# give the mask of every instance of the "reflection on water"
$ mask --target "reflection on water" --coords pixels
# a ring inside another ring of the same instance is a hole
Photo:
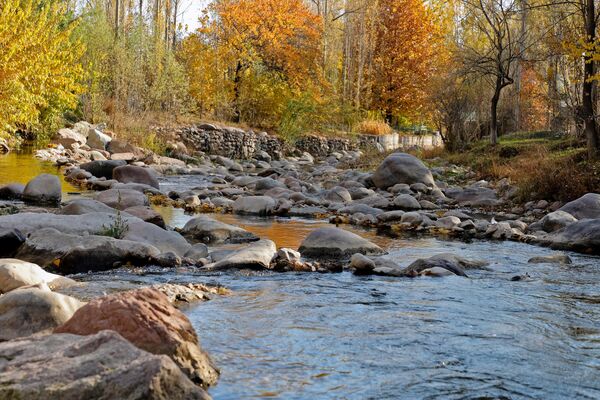
[[[54,174],[60,177],[63,192],[79,192],[79,189],[66,182],[59,168],[48,162],[43,162],[35,158],[30,150],[22,152],[11,152],[0,156],[0,185],[11,183],[20,183],[25,184],[38,175],[44,173]]]

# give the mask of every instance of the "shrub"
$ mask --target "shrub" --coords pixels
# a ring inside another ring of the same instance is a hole
[[[116,216],[112,223],[107,226],[103,224],[103,229],[99,233],[100,236],[104,236],[111,237],[117,239],[121,239],[125,236],[129,229],[127,221],[123,219],[121,212],[118,210]]]
[[[386,122],[378,120],[364,120],[359,123],[354,129],[355,132],[363,134],[374,135],[386,135],[392,133],[392,129]]]

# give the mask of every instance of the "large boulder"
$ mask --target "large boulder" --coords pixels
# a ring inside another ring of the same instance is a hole
[[[47,286],[40,285],[42,288],[26,288],[14,290],[9,293],[0,296],[0,338],[0,342],[26,336],[40,332],[46,332],[53,329],[69,320],[77,309],[81,307],[82,303],[74,298],[50,291]]]
[[[105,134],[99,130],[94,128],[92,128],[88,131],[87,144],[90,148],[95,149],[105,150],[107,145],[112,139],[111,137]]]
[[[104,204],[114,209],[123,210],[132,207],[149,205],[149,201],[145,194],[139,191],[130,189],[109,189],[96,194],[95,200]]]
[[[196,333],[189,320],[183,313],[171,305],[167,297],[158,290],[150,288],[114,294],[93,300],[76,312],[70,320],[56,329],[54,333],[71,333],[81,335],[92,335],[104,330],[114,330],[139,348],[154,354],[161,354],[169,356],[188,376],[194,382],[205,387],[215,384],[220,373],[207,355],[201,348]]]
[[[27,183],[23,192],[22,197],[24,201],[39,204],[59,204],[62,198],[62,191],[60,179],[56,175],[48,174],[41,174]]]
[[[435,183],[430,170],[417,158],[409,154],[403,153],[393,153],[384,159],[384,160],[372,176],[372,180],[376,187],[382,189],[386,189],[397,184],[401,183],[405,184],[422,183],[430,187],[434,187]]]
[[[139,153],[138,149],[134,146],[126,141],[112,139],[108,144],[106,148],[108,152],[112,154],[127,153],[135,153],[133,154]]]
[[[152,169],[146,168],[130,165],[126,165],[118,167],[113,170],[113,178],[119,182],[124,183],[136,183],[148,185],[153,187],[157,189],[160,189],[158,180],[155,175]]]
[[[346,258],[351,256],[356,253],[366,254],[366,255],[383,253],[382,249],[373,243],[351,232],[333,227],[324,227],[313,230],[303,241],[299,249],[300,253],[304,256],[316,258]]]
[[[82,145],[86,144],[87,139],[84,135],[72,129],[64,128],[59,130],[55,138],[54,137],[54,142],[61,145],[66,148],[70,148],[74,144]]]
[[[94,335],[84,336],[68,334],[56,334],[44,336],[36,336],[0,343],[0,399],[52,400],[97,400],[116,399],[139,400],[209,400],[210,398],[202,388],[193,384],[167,356],[151,354],[134,346],[117,333],[112,331],[104,331]]]
[[[96,212],[83,215],[60,215],[48,213],[44,214],[30,213],[22,213],[15,215],[0,216],[0,228],[17,228],[26,235],[30,235],[44,228],[52,228],[62,233],[76,236],[97,235],[104,232],[118,224],[118,215],[107,213]],[[173,252],[181,257],[189,250],[190,244],[179,233],[172,231],[167,231],[153,224],[145,222],[135,217],[122,213],[120,222],[127,227],[122,239],[149,245],[163,252]]]
[[[0,187],[0,200],[10,200],[21,199],[25,188],[25,185],[18,183],[11,183]]]
[[[136,206],[125,209],[124,212],[129,215],[132,215],[144,221],[155,225],[161,228],[165,229],[166,225],[165,221],[162,215],[157,212],[150,207],[146,206]]]
[[[334,202],[345,203],[352,201],[352,197],[349,191],[345,187],[337,186],[325,192],[324,199]]]
[[[209,244],[212,243],[240,243],[260,240],[257,236],[239,227],[221,222],[207,216],[199,216],[188,221],[181,231],[183,235],[196,241]]]
[[[52,228],[46,228],[32,233],[26,243],[20,249],[14,257],[57,270],[64,274],[83,273],[90,271],[100,271],[113,269],[117,266],[126,264],[139,265],[147,265],[152,264],[162,251],[148,244],[127,240],[121,240],[110,237],[93,235],[80,236],[62,233]]]
[[[0,260],[0,294],[9,292],[18,288],[32,285],[45,284],[53,289],[69,286],[75,284],[75,281],[58,275],[47,272],[39,266],[35,264],[18,259],[4,258]]]
[[[26,241],[26,237],[18,229],[10,228],[11,229],[0,228],[0,258],[5,258],[14,256],[20,246]]]
[[[573,201],[566,204],[558,210],[566,212],[570,214],[574,217],[578,219],[595,219],[600,218],[600,194],[592,193],[588,193],[583,196]]]
[[[565,211],[558,210],[548,214],[539,221],[529,226],[529,231],[533,231],[540,230],[547,232],[554,232],[563,228],[577,221],[577,218]]]
[[[394,199],[394,206],[402,210],[417,210],[421,209],[421,205],[414,197],[409,194],[401,194]]]
[[[112,179],[113,174],[113,170],[118,167],[127,165],[127,162],[122,160],[98,160],[82,164],[78,167],[90,173],[97,178],[101,178]]]
[[[247,214],[265,216],[272,214],[276,206],[276,202],[273,198],[266,196],[249,196],[245,197],[240,197],[235,201],[233,205],[233,209],[234,213],[239,214]]]
[[[215,263],[206,266],[207,269],[213,270],[236,269],[265,269],[269,268],[271,263],[277,252],[276,246],[274,242],[270,240],[261,240],[251,244],[228,255]]]
[[[64,215],[81,215],[98,212],[109,213],[113,214],[117,213],[117,210],[103,203],[96,200],[90,199],[85,199],[76,199],[71,201],[66,204],[60,209],[59,214]]]
[[[570,224],[564,228],[552,234],[547,239],[542,239],[542,243],[549,245],[554,249],[565,250],[570,250],[584,253],[600,255],[600,219],[584,219]]]

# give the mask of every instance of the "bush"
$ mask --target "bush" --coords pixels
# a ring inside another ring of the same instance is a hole
[[[111,224],[107,226],[103,225],[103,229],[99,233],[100,236],[104,236],[111,237],[117,239],[122,239],[129,230],[129,226],[127,222],[123,218],[120,211],[117,211],[117,215]]]
[[[355,132],[363,134],[374,135],[386,135],[392,133],[392,129],[386,122],[378,120],[364,120],[359,123],[354,129]]]

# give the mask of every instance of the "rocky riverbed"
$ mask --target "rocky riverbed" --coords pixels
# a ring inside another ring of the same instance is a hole
[[[43,398],[70,398],[96,390],[125,398],[207,398],[206,389],[216,383],[221,369],[224,383],[208,390],[215,398],[238,398],[250,392],[255,397],[393,398],[394,389],[422,397],[435,392],[435,385],[414,383],[425,365],[443,364],[439,384],[447,396],[466,390],[471,394],[518,397],[531,391],[550,399],[549,393],[566,393],[577,388],[581,393],[600,394],[597,384],[568,379],[562,387],[553,382],[553,370],[541,377],[552,390],[536,387],[535,377],[527,373],[520,389],[507,368],[524,360],[508,354],[503,366],[492,370],[479,364],[492,355],[497,358],[509,349],[511,340],[526,350],[526,362],[535,352],[530,341],[548,340],[557,346],[565,345],[555,330],[563,330],[566,317],[553,297],[554,289],[581,313],[589,312],[588,299],[597,298],[597,289],[588,285],[600,276],[600,195],[591,193],[566,205],[542,201],[530,204],[515,204],[515,189],[507,182],[468,181],[469,172],[435,159],[425,162],[401,152],[390,154],[373,172],[351,168],[361,156],[360,150],[335,151],[321,158],[295,148],[270,153],[256,144],[241,151],[246,160],[201,152],[186,136],[173,137],[168,158],[118,140],[111,132],[83,123],[59,131],[55,147],[36,153],[45,163],[55,163],[58,172],[79,194],[65,197],[64,184],[56,174],[40,174],[27,182],[5,182],[0,189],[0,318],[11,328],[3,333],[0,353],[22,354],[17,361],[0,362],[0,395],[43,393]],[[89,345],[99,350],[74,359],[58,388],[50,393],[48,383],[58,378],[49,372],[34,383],[16,379],[26,365],[37,368],[26,349],[45,346],[47,359]],[[386,337],[385,347],[414,354],[406,337],[425,355],[399,362],[407,376],[391,385],[385,379],[374,379],[373,372],[389,376],[393,361],[380,354],[378,336]],[[106,352],[122,355],[114,363],[139,361],[126,382],[119,383],[119,373],[104,375],[102,367],[93,363]],[[582,378],[599,371],[590,363],[599,346],[576,352],[575,361],[548,360],[576,368]],[[586,332],[584,343],[594,343],[597,332],[580,315],[567,324]],[[381,317],[372,334],[360,320],[362,311]],[[361,331],[356,349],[351,340],[334,345],[328,338]],[[543,304],[532,304],[521,287],[543,300],[556,317],[543,316]],[[553,326],[551,335],[522,331],[524,323],[537,329],[545,324]],[[226,136],[229,128],[201,125],[196,130]],[[218,355],[216,362],[199,346],[205,337],[211,343],[206,349]],[[490,346],[490,352],[469,351],[470,344]],[[393,333],[387,330],[405,322],[414,329],[407,334],[406,327]],[[247,371],[266,366],[263,376],[246,376]],[[435,341],[444,342],[445,357],[434,351]],[[498,328],[487,318],[497,305]],[[331,357],[320,367],[318,349]],[[344,377],[366,382],[353,388]],[[101,374],[92,388],[83,382]],[[295,349],[286,361],[283,348]],[[458,186],[454,178],[458,171],[464,178]],[[92,362],[81,372],[77,362]],[[272,143],[263,136],[256,143]],[[501,294],[514,293],[500,302]]]

